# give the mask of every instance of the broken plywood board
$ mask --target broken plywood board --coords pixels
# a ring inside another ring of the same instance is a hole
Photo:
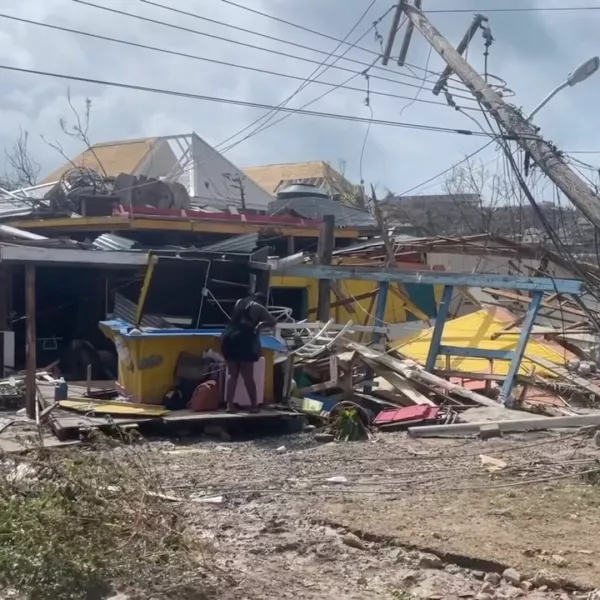
[[[379,377],[375,380],[383,380],[389,384],[390,390],[386,390],[379,386],[373,391],[394,391],[399,392],[402,396],[408,400],[407,405],[414,404],[436,406],[434,402],[417,390],[408,380],[391,370],[383,367],[375,361],[362,357],[362,359],[373,371]]]
[[[500,404],[491,399],[466,389],[461,386],[454,384],[426,371],[420,366],[412,361],[403,361],[395,358],[385,353],[380,353],[362,345],[352,342],[348,342],[347,346],[357,351],[361,357],[374,361],[398,373],[403,377],[409,380],[415,380],[429,386],[439,387],[447,391],[461,396],[481,405],[497,407]]]
[[[468,315],[447,321],[445,325],[441,341],[441,345],[470,349],[501,351],[515,351],[519,343],[519,335],[495,337],[516,317],[504,308],[486,308]],[[439,356],[436,364],[436,368],[464,373],[491,373],[505,377],[508,373],[512,361],[496,359],[492,361],[487,358],[464,356]],[[430,328],[415,335],[393,342],[392,346],[403,355],[422,365],[426,363],[433,336],[434,328]],[[539,356],[556,364],[564,364],[569,360],[576,359],[575,355],[555,343],[530,338],[526,347],[526,356],[530,354]],[[535,365],[524,356],[519,369],[519,375],[529,375]],[[537,367],[535,374],[548,377],[557,377],[549,371]]]

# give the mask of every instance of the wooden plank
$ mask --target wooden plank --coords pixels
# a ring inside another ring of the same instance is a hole
[[[371,302],[370,302],[368,310],[366,311],[366,315],[362,326],[367,326],[373,311],[378,294],[379,290],[380,289],[376,288],[375,289],[371,298]],[[360,333],[359,338],[359,342],[362,342],[364,338],[364,333]]]
[[[400,282],[406,284],[433,285],[472,286],[483,288],[495,288],[526,291],[555,292],[576,295],[582,293],[583,283],[577,280],[542,277],[522,277],[482,273],[457,273],[426,271],[408,271],[392,267],[382,267],[375,269],[369,266],[336,266],[300,264],[286,268],[284,274],[293,277],[340,280],[385,281],[392,283]],[[278,271],[273,272],[276,276]]]
[[[353,305],[362,300],[371,298],[377,294],[377,288],[373,290],[373,291],[361,294],[350,299],[345,300],[337,301],[331,304],[331,308],[338,308],[344,305],[344,308],[349,301]],[[309,315],[316,315],[317,309],[312,307],[308,312]]]
[[[483,291],[492,295],[522,303],[529,304],[532,300],[530,297],[519,294],[508,292],[501,290],[489,288],[485,287]],[[563,306],[562,308],[548,303],[549,301],[545,300],[540,304],[545,308],[551,309],[552,311],[561,310],[562,312],[580,316],[587,317],[586,313],[582,310]]]
[[[386,369],[375,361],[362,357],[361,358],[371,369],[376,375],[389,383],[392,387],[409,400],[411,404],[436,406],[436,404],[427,397],[419,392],[409,381],[390,369]]]
[[[458,435],[459,436],[474,435],[478,434],[482,426],[498,426],[500,431],[506,433],[552,429],[559,428],[595,426],[600,425],[600,413],[595,414],[560,417],[543,417],[518,420],[486,421],[470,423],[462,423],[450,425],[438,425],[411,427],[408,433],[413,437],[429,437]]]
[[[382,354],[354,342],[347,342],[348,347],[358,352],[360,356],[374,361],[398,373],[402,376],[410,380],[415,380],[429,386],[438,387],[471,400],[475,403],[496,408],[500,406],[498,402],[445,380],[426,371],[421,367],[415,363],[410,363],[394,358],[387,354]]]

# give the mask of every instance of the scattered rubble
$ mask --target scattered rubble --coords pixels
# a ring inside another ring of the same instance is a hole
[[[365,544],[359,537],[352,533],[347,533],[342,537],[342,541],[345,545],[361,550],[365,550],[366,548]]]

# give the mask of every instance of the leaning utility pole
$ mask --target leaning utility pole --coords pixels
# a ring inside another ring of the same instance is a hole
[[[481,104],[494,118],[505,133],[515,139],[522,148],[529,153],[533,160],[540,168],[561,190],[565,195],[596,227],[600,227],[600,198],[573,172],[555,149],[539,135],[538,129],[526,120],[518,109],[504,102],[500,95],[487,85],[485,81],[429,21],[422,11],[413,5],[405,2],[403,9],[409,20],[421,33],[463,83],[475,96]]]

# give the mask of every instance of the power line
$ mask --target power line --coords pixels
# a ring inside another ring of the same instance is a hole
[[[562,152],[566,153],[564,154],[600,154],[600,150],[566,150]]]
[[[289,112],[275,121],[267,124],[263,124],[259,129],[250,133],[236,142],[223,149],[222,152],[227,152],[240,143],[259,133],[260,133],[274,126],[293,115],[293,112]],[[335,91],[335,88],[331,88],[315,98],[304,104],[299,108],[302,110],[318,101]],[[343,84],[349,83],[352,80],[359,76],[358,72],[357,74],[351,76],[344,81]],[[221,143],[223,144],[237,136],[241,132],[238,132]]]
[[[277,37],[250,29],[241,27],[194,13],[186,11],[155,2],[151,0],[137,0],[140,2],[166,10],[175,13],[222,26],[253,35],[313,52],[325,54],[363,66],[367,66],[367,63],[348,58],[343,55],[339,56],[317,49],[313,47]],[[374,0],[365,11],[360,20],[361,21],[371,9],[377,0]],[[345,40],[338,40],[340,45],[347,44],[351,45]],[[379,68],[382,70],[397,74],[395,70]],[[374,54],[379,55],[377,51],[372,51]],[[340,47],[338,46],[334,52]]]
[[[563,7],[523,7],[501,8],[477,8],[477,7],[469,9],[438,9],[426,10],[422,12],[431,14],[438,13],[462,13],[485,12],[501,13],[522,12],[555,12],[588,11],[586,10],[596,11],[600,10],[600,6],[565,6]]]
[[[233,99],[217,97],[151,87],[62,74],[38,70],[28,69],[5,65],[0,65],[0,69],[16,72],[32,74],[60,79],[101,85],[191,99],[269,110],[276,109],[290,113],[355,122],[367,122],[371,121],[367,118],[341,114],[290,108]],[[480,132],[462,129],[384,120],[371,120],[372,124],[443,133],[449,133],[479,137],[489,137],[488,134]],[[507,135],[505,139],[515,139],[515,136]]]
[[[221,0],[222,2],[240,9],[295,28],[332,41],[340,42],[340,39],[324,32],[313,29],[259,10],[251,8],[230,0]],[[414,68],[439,77],[442,73],[435,71],[429,70],[420,66],[405,62],[405,66]],[[380,53],[372,49],[357,45],[356,44],[355,49],[376,55],[380,55]],[[378,70],[391,72],[398,73],[394,70],[381,67],[377,67]],[[463,83],[450,77],[449,80],[459,83]],[[401,72],[400,76],[411,77]],[[421,79],[420,77],[414,76],[415,79]],[[392,5],[392,10],[397,5]]]
[[[304,77],[264,69],[211,58],[144,44],[70,28],[13,16],[0,13],[0,18],[6,19],[64,32],[142,49],[195,60],[271,75],[299,81],[307,81]],[[322,85],[364,93],[364,89],[323,81],[313,80],[312,82]],[[392,93],[372,90],[371,94],[405,100],[413,100],[409,97]],[[432,100],[418,99],[418,101],[429,104],[447,107],[445,103]],[[478,110],[471,107],[469,110]]]
[[[304,49],[310,51],[324,54],[327,52],[306,45],[273,36],[250,29],[244,28],[183,10],[174,8],[151,0],[137,0],[140,2],[179,14],[219,25],[275,41],[281,43]],[[377,65],[374,70],[391,73],[401,77],[411,78],[420,80],[422,78],[412,75],[412,76],[405,73],[400,73],[396,70]],[[343,56],[333,56],[362,66],[368,66],[369,63]],[[377,51],[356,45],[351,45],[356,49],[368,52],[377,56],[381,55]],[[347,44],[346,39],[340,40],[331,36],[326,37],[341,44]],[[299,26],[302,29],[318,35],[323,35],[316,31]],[[374,1],[365,12],[365,15],[371,9],[377,0]],[[384,15],[385,16],[395,8],[393,4]],[[425,68],[424,70],[438,76],[439,74]],[[251,12],[258,12],[253,9],[241,7]],[[456,87],[453,89],[464,89]],[[335,51],[339,48],[339,44]]]
[[[492,139],[484,145],[475,151],[466,156],[461,160],[455,163],[443,171],[435,175],[415,186],[405,191],[397,196],[404,196],[416,190],[441,177],[452,171],[457,167],[471,159],[473,157],[481,152],[488,147],[493,143],[494,143],[495,139]]]
[[[339,61],[341,57],[336,57],[334,61],[328,64],[326,63],[345,42],[366,17],[375,4],[377,0],[370,0],[372,1],[343,39],[325,59],[311,73],[286,99],[279,103],[278,107],[286,107],[291,100],[305,89]],[[243,138],[238,141],[235,145],[257,134],[291,116],[290,112],[274,123],[272,122],[277,113],[276,109],[265,114],[235,134],[227,139],[224,143],[238,136],[260,122],[260,125]],[[372,26],[367,30],[356,40],[355,44],[359,43],[376,25],[380,21],[386,16],[387,12],[374,22]],[[343,52],[342,57],[351,50],[354,45],[351,45]],[[354,79],[354,75],[339,85],[344,85]],[[333,87],[326,93],[321,96],[325,96],[339,88]],[[373,63],[380,59],[378,55]],[[370,67],[363,72],[366,75]],[[299,108],[306,108],[306,104]]]
[[[248,48],[284,57],[317,65],[322,65],[321,61],[255,45],[240,41],[174,24],[112,8],[95,4],[84,0],[73,0],[73,2],[109,12],[136,19],[177,30],[218,40],[242,46]],[[371,77],[398,85],[416,88],[422,87],[416,84],[401,81],[377,75]],[[341,66],[334,66],[336,70],[352,73],[356,72],[349,68]],[[466,100],[473,101],[472,97],[468,96],[456,95],[456,97]],[[408,75],[391,71],[398,76],[407,77],[413,77]],[[322,54],[328,54],[327,52],[316,49],[309,49]],[[363,66],[368,66],[370,64],[358,61],[354,61]],[[449,86],[463,92],[465,88]],[[426,88],[429,92],[432,88]],[[258,36],[263,34],[256,33]]]

